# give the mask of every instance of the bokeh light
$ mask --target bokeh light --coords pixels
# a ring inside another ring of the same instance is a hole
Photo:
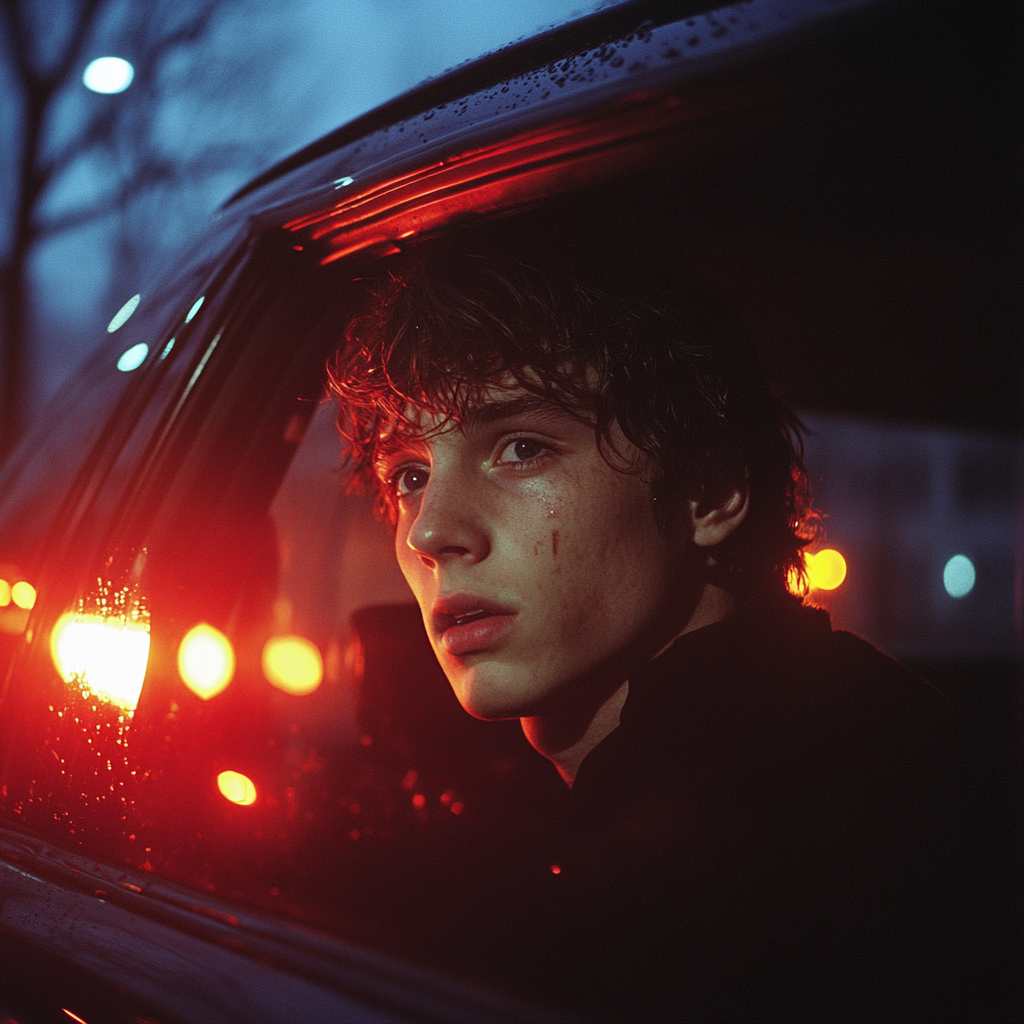
[[[235,668],[235,657],[233,648],[227,637],[217,629],[205,623],[200,623],[188,632],[182,640],[178,652],[178,667],[181,678],[193,693],[206,701],[224,690],[232,679]]]
[[[88,64],[83,74],[83,84],[91,91],[102,94],[114,94],[122,92],[129,87],[134,77],[134,69],[130,62],[122,58],[114,56],[106,56],[95,59]]]
[[[976,570],[971,560],[963,554],[956,554],[948,560],[943,571],[943,581],[946,592],[953,598],[960,598],[966,596],[974,587],[976,580]]]
[[[200,296],[194,303],[187,314],[184,321],[186,324],[191,322],[202,306],[205,300],[205,296]]]
[[[113,333],[123,326],[136,310],[141,300],[141,294],[136,294],[129,299],[117,312],[108,324],[107,329],[107,333]]]
[[[6,607],[12,602],[12,589],[7,580],[0,578],[0,607]]]
[[[262,654],[262,668],[268,681],[285,692],[296,695],[306,695],[316,690],[322,681],[324,672],[322,656],[315,644],[300,636],[288,636],[273,637],[265,644]]]
[[[66,683],[77,682],[132,712],[137,705],[147,668],[150,645],[149,624],[93,614],[67,613],[59,618],[51,634],[51,655],[58,672]]]
[[[809,588],[813,590],[833,590],[840,586],[846,578],[847,568],[845,559],[841,553],[833,549],[824,549],[816,553],[809,553],[805,555],[805,562],[807,570]]]
[[[148,354],[149,350],[148,345],[144,343],[139,343],[125,351],[120,357],[116,365],[118,370],[125,372],[129,372],[141,366]]]
[[[217,777],[218,790],[227,800],[238,805],[245,806],[251,805],[256,802],[257,792],[254,783],[244,774],[228,770],[220,773]]]
[[[14,604],[23,609],[28,610],[32,609],[35,604],[37,596],[35,588],[26,581],[17,581],[11,588],[11,598]]]

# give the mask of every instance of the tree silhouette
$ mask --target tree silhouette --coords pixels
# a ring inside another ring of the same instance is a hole
[[[211,193],[223,194],[281,150],[281,136],[271,125],[287,119],[267,119],[265,96],[270,82],[270,47],[279,48],[285,23],[267,24],[281,8],[238,5],[226,0],[65,0],[60,5],[30,0],[0,0],[0,76],[6,76],[6,157],[1,157],[0,216],[6,217],[6,236],[0,257],[0,457],[10,451],[24,427],[28,352],[33,317],[32,256],[38,246],[61,233],[105,222],[110,229],[111,249],[121,278],[176,242],[173,214],[211,205]],[[89,60],[112,53],[128,59],[137,71],[129,89],[115,96],[87,92],[80,79]]]

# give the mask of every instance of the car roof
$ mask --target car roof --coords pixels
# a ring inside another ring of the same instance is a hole
[[[806,408],[959,427],[1014,431],[1018,417],[1013,351],[1021,317],[1011,267],[1020,223],[1019,158],[1015,144],[1019,23],[1009,4],[994,3],[979,13],[964,3],[939,12],[915,0],[763,0],[712,9],[705,3],[630,0],[542,32],[442,75],[337,129],[261,174],[227,201],[220,216],[229,222],[245,219],[258,230],[284,227],[321,248],[324,262],[361,249],[383,251],[401,236],[422,236],[466,213],[507,210],[620,170],[630,160],[657,164],[664,139],[683,139],[688,189],[729,232],[756,225],[762,254],[738,239],[731,265],[708,269],[750,324],[770,375],[788,400]],[[516,169],[518,191],[495,184],[534,145],[533,169]],[[784,286],[758,295],[751,282],[786,265]],[[895,305],[869,278],[891,271]],[[840,279],[851,273],[861,279],[856,296]],[[923,360],[933,381],[925,388],[920,377]]]

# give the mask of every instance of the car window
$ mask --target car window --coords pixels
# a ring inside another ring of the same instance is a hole
[[[450,915],[429,913],[402,890],[446,879],[453,893],[470,891],[471,862],[454,871],[448,859],[501,830],[520,831],[532,802],[561,798],[554,770],[528,748],[517,722],[482,723],[462,712],[430,649],[418,611],[395,562],[391,535],[365,496],[349,492],[334,403],[325,393],[325,368],[358,290],[347,267],[323,268],[273,239],[242,275],[197,337],[195,358],[220,337],[182,406],[183,378],[136,427],[120,453],[132,472],[109,475],[39,606],[8,695],[3,730],[3,815],[42,836],[169,879],[214,891],[464,973],[453,952],[459,939],[424,952],[421,936]],[[87,525],[96,519],[107,524],[102,536]]]
[[[10,588],[22,584],[26,597],[21,603],[5,601],[0,609],[0,635],[9,638],[21,635],[47,559],[53,555],[56,542],[86,513],[100,522],[110,510],[95,503],[98,482],[107,480],[104,494],[113,501],[121,490],[110,482],[111,475],[123,489],[141,453],[124,449],[130,438],[143,443],[153,433],[153,419],[164,409],[163,397],[181,386],[181,378],[192,371],[196,319],[226,273],[231,273],[235,260],[213,273],[209,259],[186,264],[182,272],[128,298],[114,313],[93,356],[60,391],[39,416],[5,466],[0,482],[0,577]]]

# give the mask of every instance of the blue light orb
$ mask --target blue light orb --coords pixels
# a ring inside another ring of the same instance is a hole
[[[142,365],[148,355],[149,349],[148,345],[144,343],[140,343],[125,351],[120,357],[117,363],[117,369],[123,372],[129,372],[137,368]]]
[[[948,594],[954,598],[960,598],[966,596],[974,587],[976,580],[976,571],[972,562],[966,555],[958,554],[950,558],[943,571],[943,583]]]
[[[128,88],[134,78],[134,68],[128,61],[116,56],[106,56],[94,60],[88,64],[83,74],[83,84],[91,91],[103,94],[114,94],[122,92]]]
[[[116,331],[133,315],[141,300],[141,294],[136,294],[128,300],[114,316],[107,327],[107,332],[112,333]]]
[[[205,296],[200,296],[191,307],[185,318],[185,324],[190,323],[204,303]]]

